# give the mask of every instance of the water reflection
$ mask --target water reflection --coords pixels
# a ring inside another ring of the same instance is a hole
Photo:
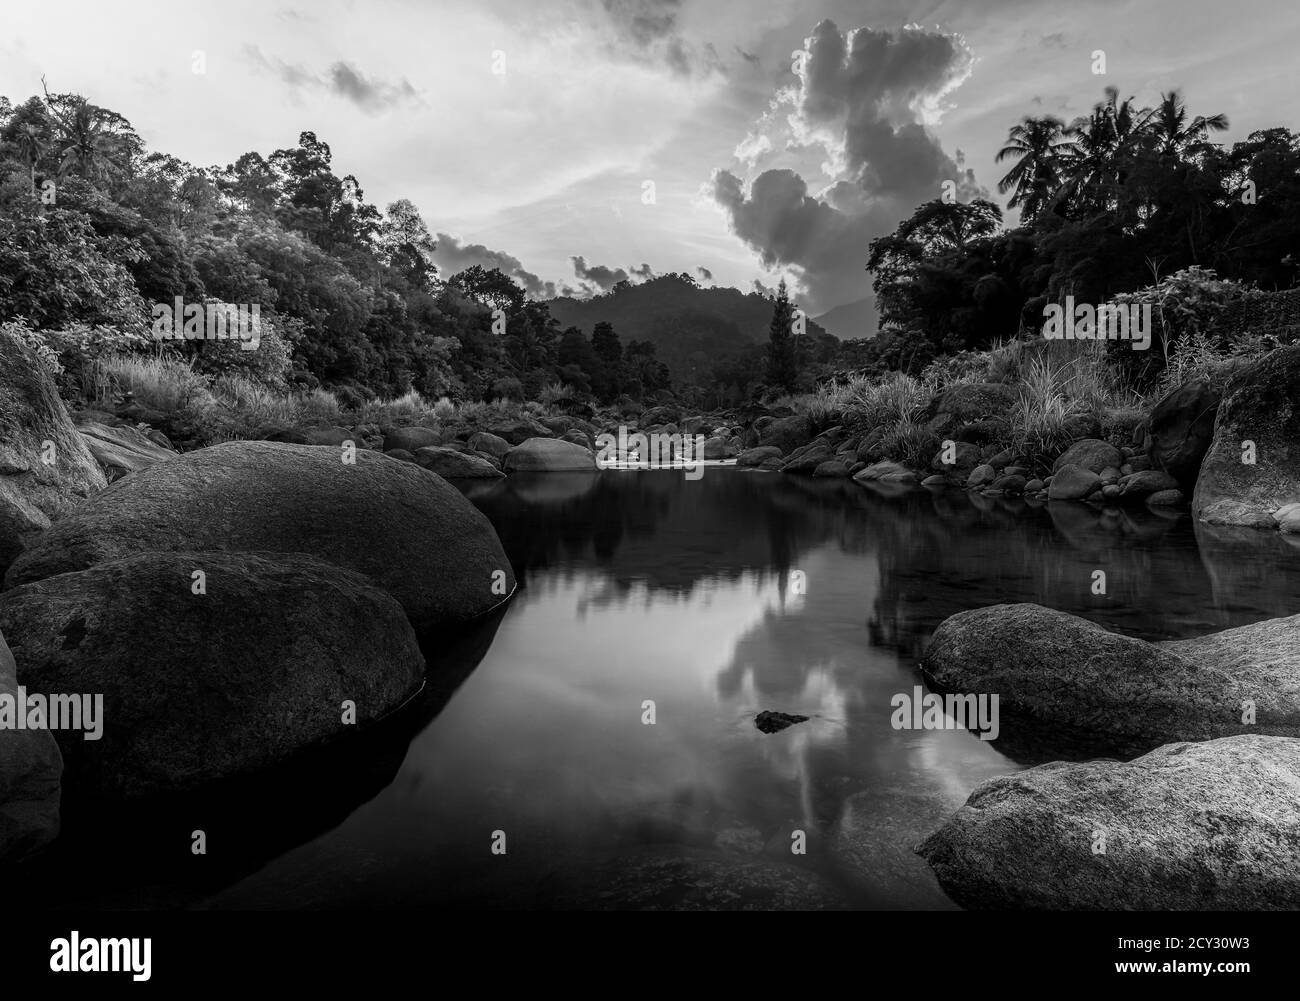
[[[522,585],[482,662],[413,742],[393,783],[337,827],[208,900],[210,907],[426,907],[677,906],[678,897],[652,886],[656,880],[703,887],[710,907],[733,899],[710,882],[738,879],[751,889],[770,879],[777,907],[832,898],[844,907],[951,907],[911,848],[959,806],[978,782],[1021,767],[966,731],[900,732],[890,728],[890,698],[920,682],[916,661],[936,623],[954,612],[999,602],[1036,601],[1145,638],[1176,638],[1293,612],[1300,553],[1272,536],[1224,539],[1193,528],[1185,516],[975,498],[949,491],[874,492],[857,485],[711,467],[698,482],[670,472],[611,472],[510,478],[466,489],[497,527]],[[807,715],[810,720],[769,736],[756,731],[752,717],[764,708]],[[1107,569],[1108,595],[1091,595],[1091,572]],[[804,573],[806,594],[790,586],[794,570]],[[506,854],[490,851],[503,831]]]

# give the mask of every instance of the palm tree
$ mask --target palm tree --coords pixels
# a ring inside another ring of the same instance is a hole
[[[1075,146],[1073,131],[1060,120],[1052,116],[1037,118],[1028,116],[1009,131],[1007,143],[996,155],[996,163],[1012,157],[1016,158],[1015,166],[998,182],[999,193],[1014,192],[1008,204],[1012,208],[1020,206],[1023,221],[1030,222],[1037,216],[1060,185],[1062,164],[1071,156]]]
[[[83,96],[70,94],[50,95],[46,88],[46,105],[53,120],[55,135],[53,145],[59,159],[58,170],[60,177],[72,170],[86,180],[105,179],[125,172],[132,154],[138,148],[139,142],[126,119],[115,113],[92,104]]]
[[[1150,136],[1162,156],[1177,156],[1207,142],[1209,133],[1226,131],[1229,126],[1227,115],[1198,116],[1189,123],[1187,110],[1178,91],[1174,90],[1161,95],[1161,103],[1154,111],[1150,121]]]
[[[110,125],[97,107],[82,99],[75,105],[63,126],[57,142],[61,156],[59,170],[61,175],[72,169],[86,180],[103,179],[121,171],[127,148],[123,137],[110,130]]]
[[[1120,102],[1117,88],[1112,86],[1105,89],[1106,100],[1095,105],[1090,115],[1072,122],[1071,130],[1077,137],[1073,160],[1066,171],[1066,179],[1057,197],[1069,202],[1079,211],[1108,211],[1118,203],[1117,189],[1123,186],[1136,156],[1149,135],[1152,110],[1135,108],[1132,96]]]

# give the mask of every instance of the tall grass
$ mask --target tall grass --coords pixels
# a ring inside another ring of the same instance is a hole
[[[132,393],[136,401],[145,407],[169,413],[189,409],[202,409],[214,403],[206,378],[185,361],[174,358],[128,354],[114,354],[103,358],[102,367],[119,387]]]
[[[1121,388],[1105,360],[1104,345],[1096,344],[1066,355],[1037,354],[1019,369],[1019,397],[1009,414],[1010,428],[1008,444],[1031,462],[1049,463],[1078,437],[1082,419],[1094,414],[1105,430],[1108,424],[1115,434],[1127,425],[1129,432],[1143,410],[1143,400],[1135,392]]]

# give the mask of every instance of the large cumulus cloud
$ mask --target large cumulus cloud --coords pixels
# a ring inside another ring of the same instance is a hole
[[[756,155],[743,158],[752,169],[770,151],[816,151],[823,157],[815,191],[802,172],[788,167],[769,167],[747,181],[730,169],[714,171],[710,193],[725,212],[735,233],[757,252],[765,266],[791,270],[813,313],[870,296],[869,278],[863,271],[871,239],[891,231],[920,204],[942,195],[944,181],[953,181],[962,200],[982,193],[970,171],[945,151],[930,127],[940,116],[946,96],[968,76],[974,59],[960,36],[914,27],[893,31],[862,28],[846,33],[829,21],[822,21],[805,41],[803,65],[795,67],[798,83],[776,94],[771,111],[747,138],[746,145]]]

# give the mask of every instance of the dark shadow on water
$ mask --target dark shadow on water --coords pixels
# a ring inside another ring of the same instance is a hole
[[[45,853],[14,869],[7,901],[28,900],[47,908],[163,909],[184,906],[249,875],[272,859],[330,830],[390,784],[402,765],[412,738],[428,726],[484,657],[506,610],[504,605],[457,634],[421,640],[429,670],[423,688],[397,710],[353,736],[339,739],[256,775],[227,780],[191,794],[129,804],[82,799],[64,794],[61,836]],[[206,834],[207,855],[197,855],[191,850],[196,829]]]

